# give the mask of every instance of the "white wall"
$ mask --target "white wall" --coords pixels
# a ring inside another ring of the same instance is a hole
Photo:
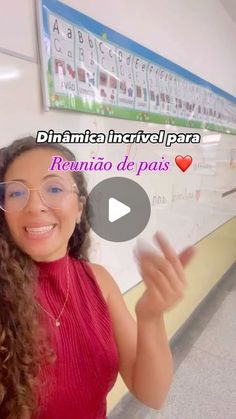
[[[220,0],[148,0],[144,1],[130,0],[122,0],[118,1],[104,0],[89,1],[85,0],[64,0],[65,3],[129,37],[198,75],[230,93],[236,96],[236,52],[235,48],[236,32],[236,24],[228,13]],[[34,0],[1,0],[0,27],[0,48],[5,48],[19,52],[34,59],[36,55],[35,41]],[[230,6],[236,8],[236,2],[231,1]]]
[[[236,33],[236,24],[227,13],[220,0],[149,0],[144,1],[128,0],[113,1],[107,0],[102,0],[94,2],[85,0],[65,0],[65,3],[105,24],[189,70],[235,96],[236,94],[236,51],[235,47]],[[1,0],[0,29],[0,142],[9,142],[16,137],[42,129],[68,129],[69,124],[72,129],[84,129],[91,124],[91,118],[87,115],[80,117],[73,112],[53,111],[47,113],[43,112],[40,84],[40,72],[36,41],[35,0]],[[103,129],[111,123],[115,130],[117,125],[121,127],[121,121],[111,120],[104,122],[104,118],[94,116],[92,123],[93,128]],[[128,127],[132,128],[132,122],[127,122]],[[16,54],[18,58],[9,56],[8,54]],[[144,124],[144,131],[148,124]]]

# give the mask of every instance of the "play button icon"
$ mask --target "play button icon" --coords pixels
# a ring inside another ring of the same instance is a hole
[[[150,218],[151,208],[150,202],[147,194],[143,188],[136,182],[130,179],[121,177],[112,177],[98,183],[91,191],[88,197],[86,207],[87,217],[91,227],[95,233],[104,239],[115,242],[120,242],[130,240],[140,234],[146,226]]]
[[[131,211],[130,207],[129,207],[121,202],[114,198],[109,198],[109,221],[112,222],[113,222],[127,214]]]

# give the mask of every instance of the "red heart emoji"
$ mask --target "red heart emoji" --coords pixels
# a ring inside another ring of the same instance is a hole
[[[178,167],[184,172],[185,172],[192,163],[192,157],[190,155],[184,156],[179,155],[175,157],[175,162]]]

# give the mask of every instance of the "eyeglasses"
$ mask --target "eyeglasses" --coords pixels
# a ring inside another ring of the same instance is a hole
[[[65,179],[50,179],[42,182],[39,188],[29,188],[23,183],[19,181],[0,182],[0,208],[4,211],[10,213],[19,211],[26,207],[30,196],[30,191],[38,191],[41,198],[44,203],[49,207],[55,209],[60,209],[70,194],[76,192],[79,196],[79,192],[76,183],[73,184]]]

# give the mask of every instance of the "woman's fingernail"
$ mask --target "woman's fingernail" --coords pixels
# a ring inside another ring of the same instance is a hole
[[[146,241],[144,239],[138,238],[136,242],[136,247],[139,253],[144,252],[148,252],[152,250],[153,250],[151,245]]]
[[[163,241],[166,241],[167,240],[162,232],[158,231],[157,233],[156,231],[156,235],[157,239],[159,239]]]

